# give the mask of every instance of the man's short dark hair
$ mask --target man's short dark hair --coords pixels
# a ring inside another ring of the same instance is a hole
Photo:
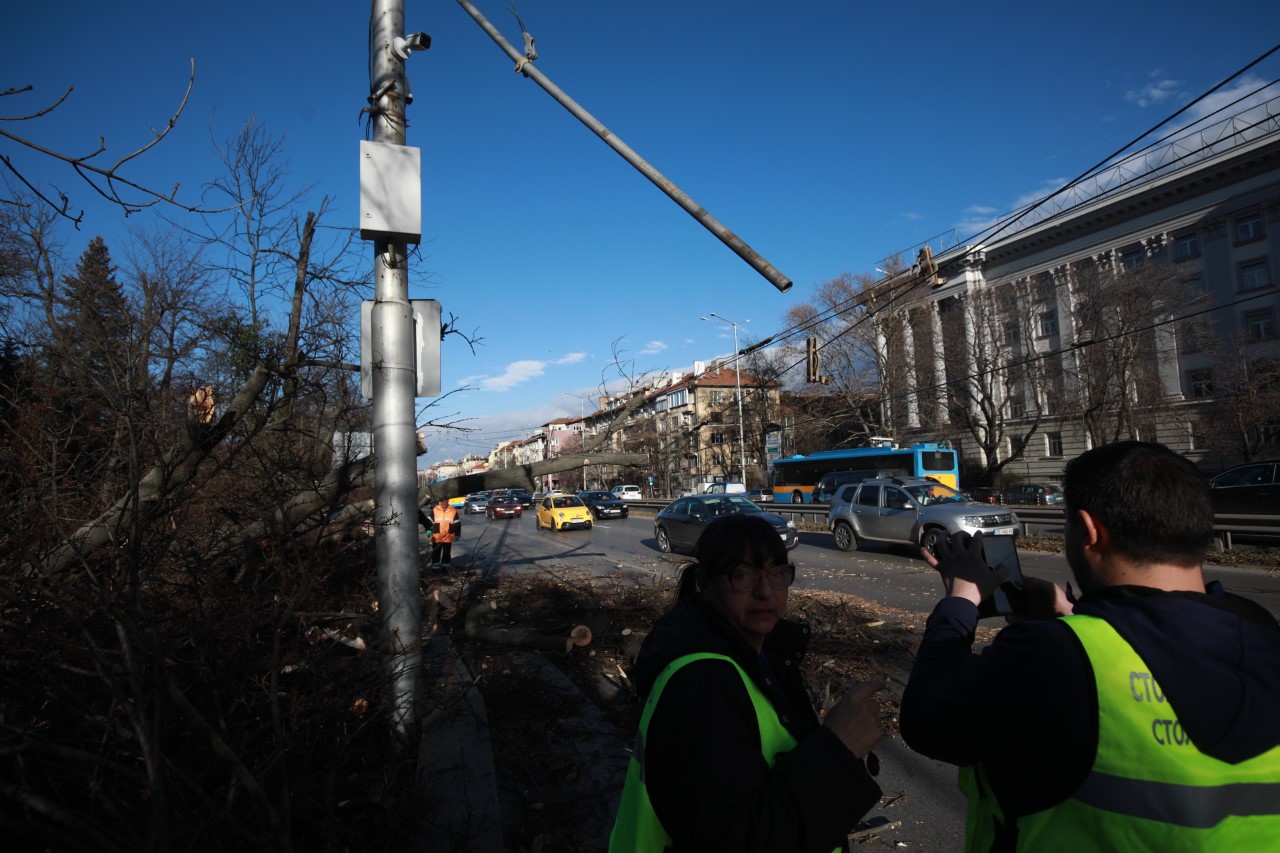
[[[1098,518],[1110,533],[1116,552],[1137,563],[1167,563],[1186,566],[1199,566],[1212,541],[1214,517],[1207,480],[1192,462],[1161,444],[1152,442],[1124,441],[1097,447],[1067,462],[1063,485],[1066,511],[1070,517],[1082,508]]]

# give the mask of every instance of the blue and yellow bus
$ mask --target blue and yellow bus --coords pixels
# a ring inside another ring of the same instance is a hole
[[[771,486],[776,503],[812,503],[814,488],[825,474],[843,471],[891,471],[909,476],[930,477],[955,489],[959,489],[958,453],[948,445],[940,443],[918,443],[906,448],[883,446],[822,451],[806,455],[796,455],[775,461],[771,468]]]

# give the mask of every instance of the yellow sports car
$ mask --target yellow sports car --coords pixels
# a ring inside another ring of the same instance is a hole
[[[535,517],[535,524],[538,529],[548,527],[553,530],[561,530],[577,527],[589,529],[593,526],[592,513],[582,500],[575,495],[549,495],[539,503]]]

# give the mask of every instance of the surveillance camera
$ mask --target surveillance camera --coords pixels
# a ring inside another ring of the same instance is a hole
[[[411,52],[430,49],[431,43],[431,36],[423,31],[402,37],[397,36],[393,39],[392,46],[393,53],[402,60],[407,59]]]

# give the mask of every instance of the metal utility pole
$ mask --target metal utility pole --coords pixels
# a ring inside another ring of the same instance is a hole
[[[739,420],[740,478],[745,485],[745,443],[744,422],[740,373],[740,355],[738,343],[738,324],[710,311],[708,316],[699,319],[707,320],[711,318],[729,324],[733,329],[735,358],[735,382]]]
[[[373,428],[374,448],[378,462],[375,474],[377,586],[381,626],[380,649],[385,658],[389,679],[388,705],[394,738],[407,744],[417,732],[417,702],[421,681],[421,614],[418,551],[415,400],[416,383],[415,348],[407,275],[407,238],[391,226],[373,232],[375,292],[371,315]],[[427,48],[430,38],[421,33],[404,38],[404,0],[372,0],[370,24],[370,109],[373,142],[405,146],[406,79],[403,65],[410,52]],[[362,195],[388,193],[388,188],[366,187],[362,172]],[[378,198],[369,204],[378,209],[385,207]]]
[[[523,55],[512,46],[469,0],[458,0],[459,4],[506,54],[515,62],[517,71],[537,84],[651,182],[752,267],[781,292],[786,292],[792,288],[792,281],[642,157],[535,67],[536,52],[531,50],[532,38],[526,34],[528,47]]]

